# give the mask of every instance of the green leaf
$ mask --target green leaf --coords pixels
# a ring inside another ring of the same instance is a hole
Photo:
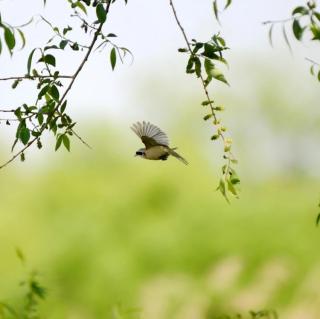
[[[310,69],[310,73],[313,77],[315,75],[314,71],[315,65],[311,65]]]
[[[318,226],[320,222],[320,213],[319,213],[316,220],[316,226]]]
[[[40,286],[38,282],[34,280],[32,280],[30,284],[30,287],[33,293],[37,296],[42,299],[44,299],[46,294],[46,289]]]
[[[79,50],[79,46],[77,42],[76,42],[72,44],[71,47],[72,50],[77,51]]]
[[[224,8],[225,11],[232,3],[232,0],[227,0],[226,3],[225,7]]]
[[[39,125],[43,125],[42,124],[44,120],[43,114],[42,113],[38,113],[37,118]]]
[[[269,44],[270,42],[271,47],[273,47],[273,32],[274,24],[271,24],[270,28],[269,29],[268,35],[269,39]]]
[[[292,15],[300,14],[303,15],[307,15],[309,11],[306,7],[300,6],[298,7],[297,7],[293,10]]]
[[[212,114],[209,114],[205,115],[203,119],[206,121],[206,120],[210,119],[213,115]]]
[[[30,75],[30,73],[32,62],[33,55],[36,49],[33,49],[29,55],[27,63],[27,74]]]
[[[204,43],[198,42],[194,45],[194,48],[192,52],[195,54],[196,53],[203,47]]]
[[[224,47],[226,46],[226,44],[225,40],[221,37],[218,36],[216,37],[219,43]]]
[[[47,93],[50,88],[50,85],[47,85],[43,87],[38,94],[38,98],[39,100]]]
[[[56,45],[49,45],[51,46],[46,46],[44,47],[44,51],[50,50],[53,49],[58,49],[60,48]]]
[[[206,106],[214,103],[214,101],[212,100],[206,100],[201,103],[202,106]]]
[[[49,64],[55,67],[56,65],[56,61],[54,56],[50,54],[48,54],[46,55],[41,57],[38,62],[43,62],[47,64]]]
[[[110,61],[112,69],[113,71],[116,65],[116,58],[117,60],[116,52],[115,48],[112,48],[110,55]]]
[[[229,84],[220,70],[218,70],[215,66],[209,59],[205,59],[204,65],[205,67],[206,72],[209,78],[210,77],[214,78],[217,80],[223,82],[228,85],[230,85]]]
[[[26,41],[24,34],[20,29],[17,29],[18,32],[21,38],[22,44],[21,49],[23,49],[25,47]]]
[[[194,57],[192,56],[190,56],[188,60],[188,62],[186,68],[186,73],[192,73],[192,71],[194,64]]]
[[[12,89],[15,89],[17,87],[21,80],[19,79],[18,79],[14,81],[12,85]]]
[[[211,140],[215,140],[219,139],[220,135],[216,134],[215,134],[211,136]]]
[[[87,15],[87,11],[84,5],[79,1],[78,1],[75,3],[73,4],[81,10]]]
[[[318,73],[318,80],[320,83],[320,70]]]
[[[194,57],[195,69],[195,70],[197,77],[200,77],[201,75],[201,62],[199,58],[198,57]]]
[[[72,30],[72,26],[71,28],[68,24],[68,27],[64,28],[63,31],[63,35],[65,35],[70,31]]]
[[[311,23],[310,29],[313,34],[313,36],[312,40],[320,40],[320,27],[313,23],[312,25]]]
[[[55,85],[52,85],[50,88],[49,93],[52,97],[54,100],[58,102],[59,100],[59,91]]]
[[[292,27],[294,35],[296,38],[296,39],[300,41],[302,37],[304,30],[304,28],[302,28],[298,20],[296,18],[293,22]]]
[[[60,108],[60,112],[63,113],[64,113],[65,110],[67,105],[67,100],[65,100],[61,106]]]
[[[62,139],[64,145],[67,150],[70,151],[70,142],[69,137],[65,134],[63,135],[61,136],[63,136]]]
[[[225,181],[221,178],[219,184],[217,188],[217,191],[218,189],[227,201],[228,203],[229,201],[229,200],[227,196],[226,191]]]
[[[292,53],[292,49],[287,35],[286,29],[284,24],[283,23],[282,30],[283,36],[288,47],[291,53]]]
[[[227,181],[228,185],[228,189],[233,195],[237,196],[238,194],[236,188],[235,188],[233,183],[229,180]]]
[[[213,58],[218,56],[215,54],[216,51],[214,46],[208,43],[205,43],[204,47],[204,51],[203,54],[205,57],[212,58]]]
[[[59,45],[60,49],[64,50],[64,49],[68,43],[68,41],[66,40],[62,40]]]
[[[214,0],[213,5],[213,9],[215,17],[218,22],[219,24],[220,22],[219,17],[219,13],[218,9],[217,0]]]
[[[60,147],[62,142],[63,136],[64,135],[58,135],[56,140],[55,151],[57,151]]]
[[[19,138],[24,145],[26,145],[28,142],[30,138],[30,133],[29,129],[25,126],[20,127]]]
[[[6,44],[10,52],[11,54],[12,52],[12,50],[15,46],[15,38],[13,33],[10,29],[10,28],[3,26],[4,28],[4,35]]]
[[[96,13],[98,20],[100,23],[104,23],[106,20],[106,12],[103,5],[101,4],[103,3],[99,3],[96,8]]]
[[[24,263],[25,261],[25,257],[21,249],[17,247],[15,248],[17,249],[15,249],[17,257],[20,259],[21,263]]]
[[[318,12],[314,12],[313,14],[318,20],[320,23],[320,13]]]

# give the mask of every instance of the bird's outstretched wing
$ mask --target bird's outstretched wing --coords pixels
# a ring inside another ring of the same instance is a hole
[[[141,138],[142,141],[146,148],[147,149],[153,146],[161,145],[165,146],[169,146],[169,140],[167,136],[161,129],[154,125],[148,122],[143,121],[142,123],[138,122],[134,124],[133,124],[131,128],[136,135]]]

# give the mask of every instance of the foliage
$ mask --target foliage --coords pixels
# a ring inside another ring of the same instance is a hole
[[[254,319],[278,319],[278,317],[277,313],[273,310],[263,310],[259,311],[250,311],[248,315],[249,316],[241,315],[243,314],[229,315],[222,315],[217,317],[211,318],[210,319]]]
[[[46,290],[39,281],[38,277],[38,273],[35,271],[30,271],[27,277],[24,281],[20,282],[20,287],[24,288],[25,292],[23,300],[23,306],[21,310],[19,307],[14,307],[5,302],[0,302],[0,318],[3,319],[40,319],[39,310],[39,303],[45,299],[46,295]],[[18,257],[23,265],[25,265],[25,258],[23,254],[19,248],[16,251]]]
[[[267,25],[270,25],[269,30],[269,36],[270,44],[273,45],[273,35],[274,27],[279,24],[282,26],[282,31],[284,39],[291,52],[292,48],[287,33],[287,25],[290,25],[291,30],[294,37],[297,41],[302,42],[306,38],[311,41],[316,41],[320,42],[320,12],[317,8],[317,3],[315,0],[311,0],[307,1],[305,5],[298,6],[294,8],[291,14],[291,17],[283,20],[269,21],[263,23]],[[308,58],[305,59],[311,64],[310,69],[310,73],[314,76],[320,81],[320,63]]]
[[[222,167],[222,175],[217,188],[228,202],[230,194],[238,198],[239,190],[240,180],[235,170],[232,165],[238,163],[231,150],[232,148],[232,138],[224,136],[228,128],[221,124],[221,120],[217,115],[224,110],[224,106],[218,104],[209,96],[208,85],[214,80],[219,81],[229,85],[224,75],[216,65],[217,63],[227,65],[228,64],[223,54],[224,51],[229,49],[226,45],[225,39],[221,37],[219,33],[213,35],[209,41],[204,42],[200,42],[194,39],[190,42],[182,25],[179,19],[174,5],[172,0],[170,2],[175,18],[186,43],[186,47],[177,49],[179,52],[188,54],[188,59],[186,69],[186,74],[195,74],[200,81],[202,85],[206,99],[200,105],[209,108],[208,112],[203,118],[204,121],[211,119],[212,123],[215,128],[215,132],[210,139],[214,141],[220,139],[223,143],[223,147],[224,151],[223,156],[225,163]],[[213,6],[215,17],[219,23],[219,14],[217,1],[214,1]],[[232,1],[226,1],[225,9],[229,7]]]
[[[20,83],[26,80],[35,81],[37,92],[34,103],[30,105],[26,103],[14,109],[1,109],[0,112],[13,114],[14,118],[7,118],[1,119],[8,125],[17,121],[17,127],[14,141],[12,147],[12,152],[19,143],[22,147],[6,162],[0,166],[1,169],[20,156],[21,160],[25,160],[25,151],[35,143],[40,150],[42,146],[42,137],[45,131],[51,132],[56,139],[55,150],[59,149],[62,144],[69,152],[71,147],[71,137],[75,136],[88,147],[88,145],[75,131],[75,123],[67,112],[67,96],[84,65],[87,61],[93,50],[110,47],[110,63],[113,70],[116,66],[117,56],[122,60],[130,51],[123,47],[119,47],[110,40],[117,36],[113,33],[104,34],[103,29],[111,4],[116,1],[94,0],[88,0],[76,1],[68,0],[72,12],[71,17],[81,23],[76,27],[92,38],[88,45],[81,44],[79,40],[68,37],[73,29],[70,25],[60,28],[55,26],[45,18],[41,16],[41,21],[49,25],[53,33],[43,47],[32,49],[28,57],[26,65],[27,73],[23,76],[4,78],[0,80],[13,80],[12,89],[16,88]],[[64,51],[67,55],[69,50],[76,52],[85,52],[84,57],[73,75],[63,75],[58,67],[58,62],[56,56],[56,51]],[[3,39],[0,43],[5,42],[11,55],[16,47],[16,39],[18,33],[21,38],[23,48],[26,41],[24,34],[21,30],[26,24],[21,27],[14,27],[0,20],[0,26],[4,31]],[[32,23],[35,19],[31,18],[28,24]],[[68,85],[63,81],[69,81]]]

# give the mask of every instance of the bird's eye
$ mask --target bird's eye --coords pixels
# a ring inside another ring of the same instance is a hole
[[[142,155],[142,152],[138,151],[137,150],[136,155]]]

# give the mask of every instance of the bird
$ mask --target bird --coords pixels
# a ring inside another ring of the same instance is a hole
[[[131,127],[132,131],[140,138],[145,147],[140,149],[136,151],[135,156],[150,160],[160,160],[165,161],[171,155],[179,160],[186,165],[188,165],[187,160],[182,157],[175,150],[178,148],[169,148],[169,140],[166,134],[158,127],[148,122],[143,121],[134,123]]]

